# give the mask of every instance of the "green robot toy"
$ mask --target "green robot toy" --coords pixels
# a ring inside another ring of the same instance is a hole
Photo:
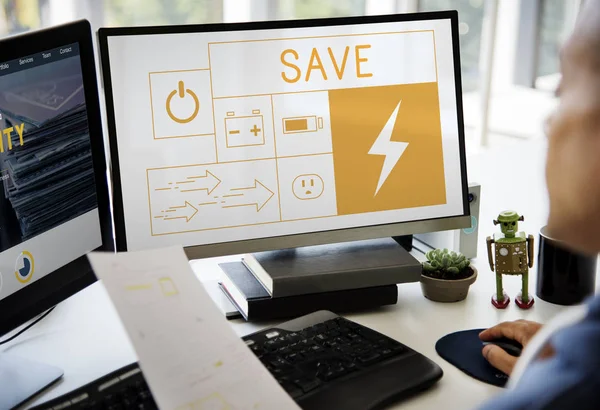
[[[501,233],[495,234],[493,239],[487,236],[487,245],[488,257],[491,270],[496,272],[496,293],[492,297],[491,303],[498,309],[505,309],[511,300],[504,291],[502,284],[502,275],[522,275],[522,290],[516,298],[516,303],[520,309],[529,309],[534,303],[534,298],[528,293],[528,273],[533,264],[534,237],[518,231],[518,221],[524,221],[524,217],[519,215],[514,211],[505,211],[500,213],[497,220],[493,221],[495,225],[500,225]],[[492,249],[495,244],[495,253]]]

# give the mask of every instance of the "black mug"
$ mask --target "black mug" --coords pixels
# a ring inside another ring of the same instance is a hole
[[[571,305],[578,304],[595,293],[595,282],[598,256],[583,255],[568,249],[562,245],[560,241],[550,238],[547,233],[547,227],[540,229],[538,253],[537,294],[539,298],[548,302],[561,305]]]

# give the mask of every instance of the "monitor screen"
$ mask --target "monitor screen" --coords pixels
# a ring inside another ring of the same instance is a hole
[[[80,257],[102,245],[102,239],[96,192],[79,44],[73,43],[0,63],[0,301],[9,297]]]
[[[356,229],[468,216],[460,78],[455,13],[417,15],[206,26],[104,30],[100,32],[115,182],[117,241],[132,250],[176,244],[199,246],[276,238],[265,248],[282,246],[278,238],[326,232],[343,232]]]

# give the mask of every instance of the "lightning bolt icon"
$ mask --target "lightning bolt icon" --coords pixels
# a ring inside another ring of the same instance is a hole
[[[388,119],[387,122],[367,154],[374,155],[381,155],[385,157],[378,183],[374,196],[376,196],[408,146],[408,143],[391,141],[393,131],[401,103],[400,101],[393,112]]]

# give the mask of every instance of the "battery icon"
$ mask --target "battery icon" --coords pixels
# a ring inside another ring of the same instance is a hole
[[[323,129],[323,118],[315,116],[305,116],[301,117],[282,118],[283,126],[283,130],[284,134],[302,133],[311,132],[315,132],[319,129]]]
[[[240,147],[265,144],[263,115],[260,114],[260,110],[253,110],[251,115],[236,116],[234,112],[227,112],[227,116],[225,119],[226,143],[227,148]]]

